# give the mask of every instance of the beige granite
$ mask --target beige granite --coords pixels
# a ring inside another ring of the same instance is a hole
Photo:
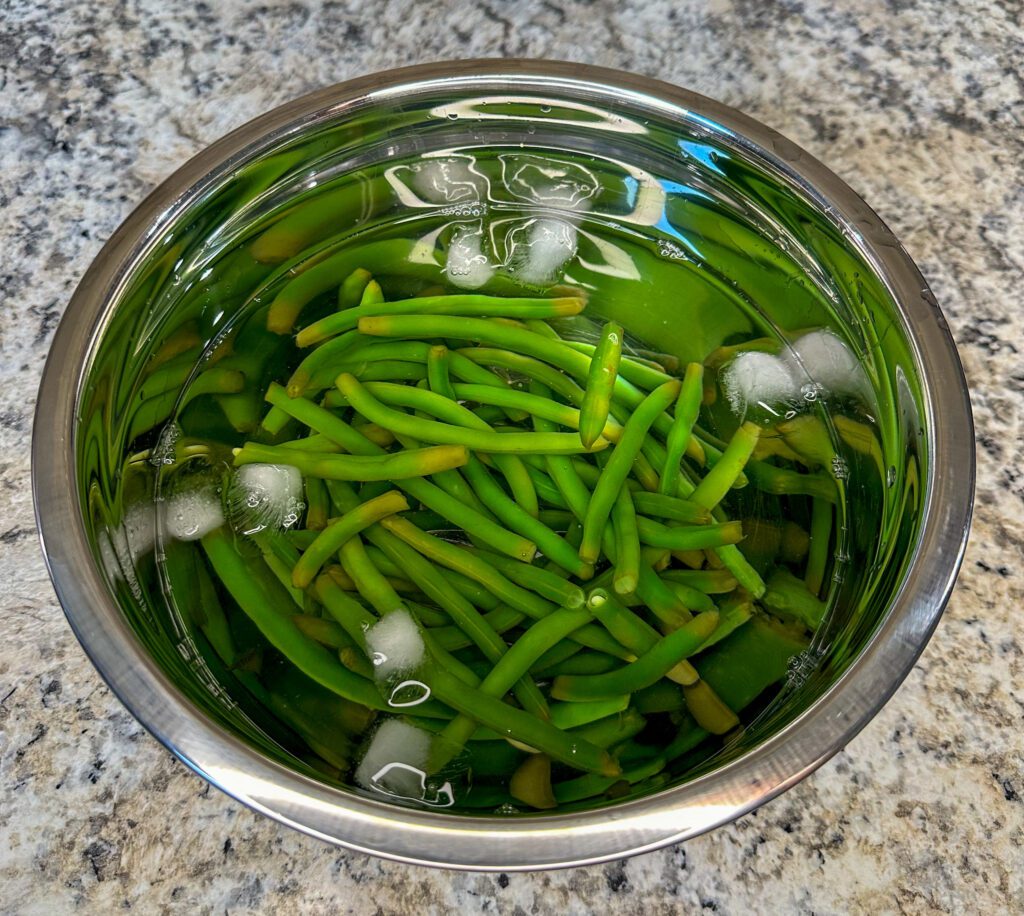
[[[431,914],[452,912],[547,913],[999,913],[1024,912],[1024,487],[1024,11],[1019,0],[777,0],[651,0],[629,3],[606,0],[377,0],[188,3],[157,0],[80,4],[64,0],[2,0],[0,12],[0,913],[106,912]],[[789,793],[735,824],[682,846],[607,866],[531,875],[465,875],[400,866],[329,848],[260,818],[206,785],[147,736],[106,689],[79,648],[55,600],[38,552],[29,489],[28,444],[35,391],[50,337],[75,283],[104,240],[147,190],[202,146],[252,116],[309,89],[374,69],[442,57],[498,55],[565,57],[635,70],[702,91],[774,125],[828,163],[876,207],[917,259],[950,319],[973,391],[980,459],[976,523],[965,567],[942,624],[907,683],[864,732],[822,769]]]

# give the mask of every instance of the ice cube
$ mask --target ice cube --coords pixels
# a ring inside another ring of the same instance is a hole
[[[244,534],[254,534],[269,528],[289,527],[297,521],[302,511],[302,477],[297,468],[287,465],[254,463],[244,465],[236,471],[228,488],[227,500],[228,516],[234,528]]]
[[[425,645],[418,626],[408,611],[400,608],[384,615],[381,620],[366,631],[366,640],[377,678],[385,681],[394,676],[413,671],[421,665],[425,656]]]
[[[378,727],[366,745],[354,775],[357,784],[367,789],[384,791],[388,794],[417,799],[422,798],[425,786],[426,770],[431,744],[431,736],[428,732],[397,719],[387,719]]]
[[[454,286],[465,289],[476,289],[488,282],[495,272],[495,266],[491,263],[483,249],[483,227],[478,224],[471,226],[459,226],[454,233],[448,249],[445,271],[449,281]]]
[[[182,541],[194,541],[223,525],[225,520],[219,495],[213,487],[196,487],[178,492],[168,499],[164,514],[164,530],[169,537]]]
[[[548,218],[535,219],[526,229],[515,232],[510,252],[509,273],[521,282],[532,285],[540,285],[553,282],[560,277],[567,262],[577,253],[577,231],[575,226],[563,220]]]
[[[751,351],[738,354],[723,371],[721,383],[733,412],[739,416],[745,415],[748,409],[759,405],[770,410],[789,401],[800,399],[800,386],[794,373],[786,360],[768,353]]]
[[[868,382],[863,366],[847,344],[831,331],[822,329],[805,334],[792,344],[792,349],[786,352],[784,358],[797,378],[809,377],[814,384],[835,395],[865,395],[868,390]]]

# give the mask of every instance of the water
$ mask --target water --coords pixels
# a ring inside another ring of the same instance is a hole
[[[517,812],[507,795],[508,767],[523,755],[504,740],[475,741],[437,773],[427,764],[439,740],[427,711],[431,689],[413,676],[425,647],[407,612],[390,615],[367,634],[378,679],[387,685],[390,706],[407,718],[371,717],[294,670],[239,610],[210,567],[196,539],[227,522],[246,556],[288,571],[285,531],[302,526],[305,494],[294,468],[256,465],[229,472],[232,448],[257,435],[267,384],[286,380],[305,355],[289,336],[266,333],[268,310],[282,292],[329,259],[338,263],[334,280],[302,291],[297,329],[335,310],[338,283],[355,267],[370,269],[390,300],[435,290],[530,294],[562,286],[584,291],[589,302],[583,317],[557,323],[564,338],[592,341],[605,318],[623,322],[629,352],[665,354],[708,364],[705,406],[698,421],[708,441],[723,445],[745,419],[765,429],[756,457],[787,468],[800,455],[802,471],[828,480],[836,494],[819,576],[819,597],[828,610],[816,636],[791,622],[761,631],[772,679],[735,685],[731,700],[750,736],[778,710],[777,693],[814,688],[834,649],[861,625],[853,609],[870,588],[846,570],[886,566],[886,491],[903,482],[905,462],[889,462],[893,405],[879,396],[881,364],[862,338],[836,316],[846,293],[824,272],[788,225],[752,211],[727,180],[729,157],[718,154],[681,182],[678,161],[654,160],[642,169],[613,156],[488,145],[405,152],[326,179],[313,186],[270,187],[220,223],[220,242],[182,257],[190,238],[209,230],[202,219],[153,260],[163,272],[147,291],[152,318],[137,339],[135,392],[122,400],[112,482],[129,549],[108,551],[141,609],[139,620],[157,654],[202,706],[267,751],[323,778],[401,803],[456,810]],[[811,498],[753,484],[731,492],[723,505],[730,517],[758,523],[758,534],[741,547],[754,567],[767,574],[780,554],[785,523],[814,541]],[[743,730],[702,742],[670,763],[674,779],[696,771],[745,742]],[[680,709],[660,709],[654,696],[641,739],[654,752],[694,725]],[[292,615],[329,616],[294,589]],[[146,378],[178,379],[155,391]],[[625,784],[608,785],[608,798],[626,793]],[[728,640],[751,638],[749,623]],[[803,558],[789,565],[802,574]],[[643,780],[627,791],[643,793]]]

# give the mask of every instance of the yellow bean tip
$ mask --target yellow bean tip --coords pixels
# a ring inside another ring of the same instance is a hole
[[[637,580],[635,576],[631,574],[626,574],[622,575],[616,575],[613,580],[613,585],[616,593],[623,596],[627,596],[635,592],[637,585]]]
[[[305,348],[311,346],[319,341],[319,335],[316,329],[316,324],[308,326],[300,331],[296,336],[295,341],[295,345],[299,348]]]

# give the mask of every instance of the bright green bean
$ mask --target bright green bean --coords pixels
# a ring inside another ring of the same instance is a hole
[[[615,591],[621,594],[629,594],[635,591],[639,581],[641,557],[640,537],[637,518],[632,498],[629,489],[623,485],[619,491],[611,512],[611,517],[616,555],[613,580]]]
[[[743,537],[742,523],[737,521],[706,525],[675,526],[669,527],[641,516],[636,519],[640,539],[646,544],[671,550],[682,550],[703,549],[738,543]]]
[[[712,517],[709,511],[691,501],[672,496],[638,490],[631,495],[638,515],[653,516],[687,524],[704,524],[710,522]]]
[[[490,476],[482,463],[474,456],[465,467],[465,476],[481,500],[512,530],[534,542],[542,553],[572,574],[584,579],[590,578],[593,572],[592,567],[581,560],[577,552],[566,541],[508,497]]]
[[[579,553],[584,562],[593,563],[599,558],[602,534],[614,503],[646,436],[652,422],[676,397],[681,383],[674,380],[660,386],[648,395],[626,423],[619,441],[615,446],[594,490],[584,521],[584,531]]]
[[[484,694],[495,697],[502,697],[517,680],[528,673],[531,666],[543,653],[592,619],[590,612],[584,608],[570,609],[562,608],[530,626],[522,636],[518,638],[492,669],[477,688]],[[476,729],[476,723],[470,718],[461,716],[451,721],[442,733],[446,754],[450,754],[449,759],[465,744]]]
[[[385,516],[406,510],[410,507],[404,496],[396,491],[391,491],[373,499],[369,500],[330,523],[302,555],[292,572],[292,583],[299,588],[304,588],[310,584],[324,563],[345,544],[348,539]]]
[[[337,380],[337,386],[353,408],[374,422],[398,434],[404,434],[434,443],[458,445],[489,453],[523,452],[536,453],[574,454],[587,451],[574,434],[492,433],[458,427],[401,413],[382,404],[353,376],[343,372]],[[608,445],[607,440],[600,439],[591,450],[600,450]]]
[[[760,437],[760,426],[751,422],[745,422],[739,428],[730,441],[722,457],[699,483],[690,498],[694,502],[710,510],[716,506],[729,491],[747,464]]]
[[[296,467],[302,474],[327,479],[350,481],[396,481],[412,477],[421,477],[464,466],[471,456],[465,446],[451,445],[435,446],[378,455],[322,454],[248,442],[242,448],[233,450],[235,467],[251,463],[283,464]]]
[[[573,768],[611,776],[619,773],[619,766],[607,752],[585,741],[575,739],[557,727],[468,686],[436,665],[424,678],[435,697],[480,724],[505,733],[519,741]]]
[[[474,294],[453,294],[367,304],[333,314],[309,326],[298,335],[296,342],[299,347],[309,346],[334,335],[356,328],[360,319],[380,315],[426,315],[439,314],[466,317],[550,318],[565,317],[577,314],[584,309],[584,300],[574,297],[550,298],[505,298]]]
[[[644,655],[628,665],[607,674],[588,676],[563,676],[556,679],[551,686],[551,697],[567,701],[590,700],[632,693],[657,682],[680,661],[697,652],[718,624],[718,611],[710,611],[699,615],[684,626],[663,638]]]
[[[576,609],[585,606],[586,596],[580,587],[543,568],[523,563],[486,551],[470,549],[470,552],[485,560],[504,575],[530,589],[545,598],[565,608]]]
[[[618,373],[621,357],[623,329],[615,322],[609,322],[604,325],[599,343],[591,358],[584,397],[579,416],[579,429],[581,441],[588,447],[601,435],[608,418],[612,393]]]
[[[674,496],[677,491],[680,474],[680,464],[691,436],[702,403],[704,370],[700,363],[690,363],[686,369],[674,412],[674,417],[666,439],[666,457],[662,467],[659,491],[663,495]]]

